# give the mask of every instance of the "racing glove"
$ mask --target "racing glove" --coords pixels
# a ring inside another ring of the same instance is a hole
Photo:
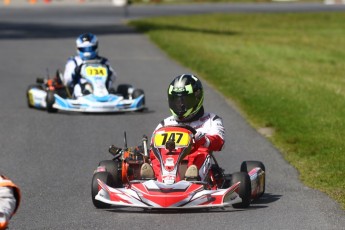
[[[200,147],[208,147],[210,143],[210,142],[205,133],[199,132],[197,132],[194,136],[194,143],[195,141],[194,149],[196,149]]]

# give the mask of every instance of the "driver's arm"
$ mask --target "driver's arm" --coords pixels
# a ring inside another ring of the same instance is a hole
[[[113,87],[113,83],[115,82],[117,77],[117,73],[115,71],[111,66],[110,63],[107,58],[102,58],[101,61],[101,63],[106,65],[108,72],[107,80],[106,85],[107,89],[109,89]]]
[[[75,73],[76,64],[73,60],[69,59],[66,64],[65,67],[64,75],[63,76],[64,80],[64,84],[67,86],[71,86],[70,85],[73,80],[73,76]]]
[[[14,212],[16,205],[16,200],[13,193],[13,189],[10,187],[0,187],[0,229],[6,229],[6,228],[11,217],[13,212]]]
[[[20,193],[19,189],[12,181],[5,177],[0,175],[0,230],[5,229],[7,228],[9,221],[16,211],[19,205],[20,201]]]
[[[216,115],[213,115],[208,122],[208,126],[209,126],[205,136],[206,136],[203,146],[207,148],[211,151],[220,151],[223,149],[225,142],[225,129],[223,125],[222,118]]]

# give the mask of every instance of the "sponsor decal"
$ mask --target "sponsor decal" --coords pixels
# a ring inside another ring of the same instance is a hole
[[[166,175],[168,176],[163,176],[162,178],[164,183],[169,185],[174,183],[176,178],[175,175]]]
[[[173,167],[174,165],[174,158],[170,158],[170,157],[166,159],[165,166],[167,166],[170,167],[168,166]]]
[[[185,88],[183,87],[174,87],[173,90],[175,92],[184,92],[185,90]]]

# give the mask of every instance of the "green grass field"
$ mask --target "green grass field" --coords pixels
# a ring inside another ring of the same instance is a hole
[[[286,159],[299,170],[302,181],[307,185],[327,193],[345,208],[345,47],[345,13],[278,13],[276,14],[222,14],[187,16],[154,18],[129,22],[141,31],[147,33],[149,37],[172,57],[192,70],[227,97],[236,103],[250,123],[256,128],[267,127],[274,130],[274,135],[269,138],[280,150]]]

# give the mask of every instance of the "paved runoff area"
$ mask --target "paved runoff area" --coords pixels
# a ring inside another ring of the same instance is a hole
[[[5,7],[18,6],[22,7],[43,6],[66,5],[106,5],[121,6],[125,6],[127,2],[127,0],[0,0],[0,7]]]

